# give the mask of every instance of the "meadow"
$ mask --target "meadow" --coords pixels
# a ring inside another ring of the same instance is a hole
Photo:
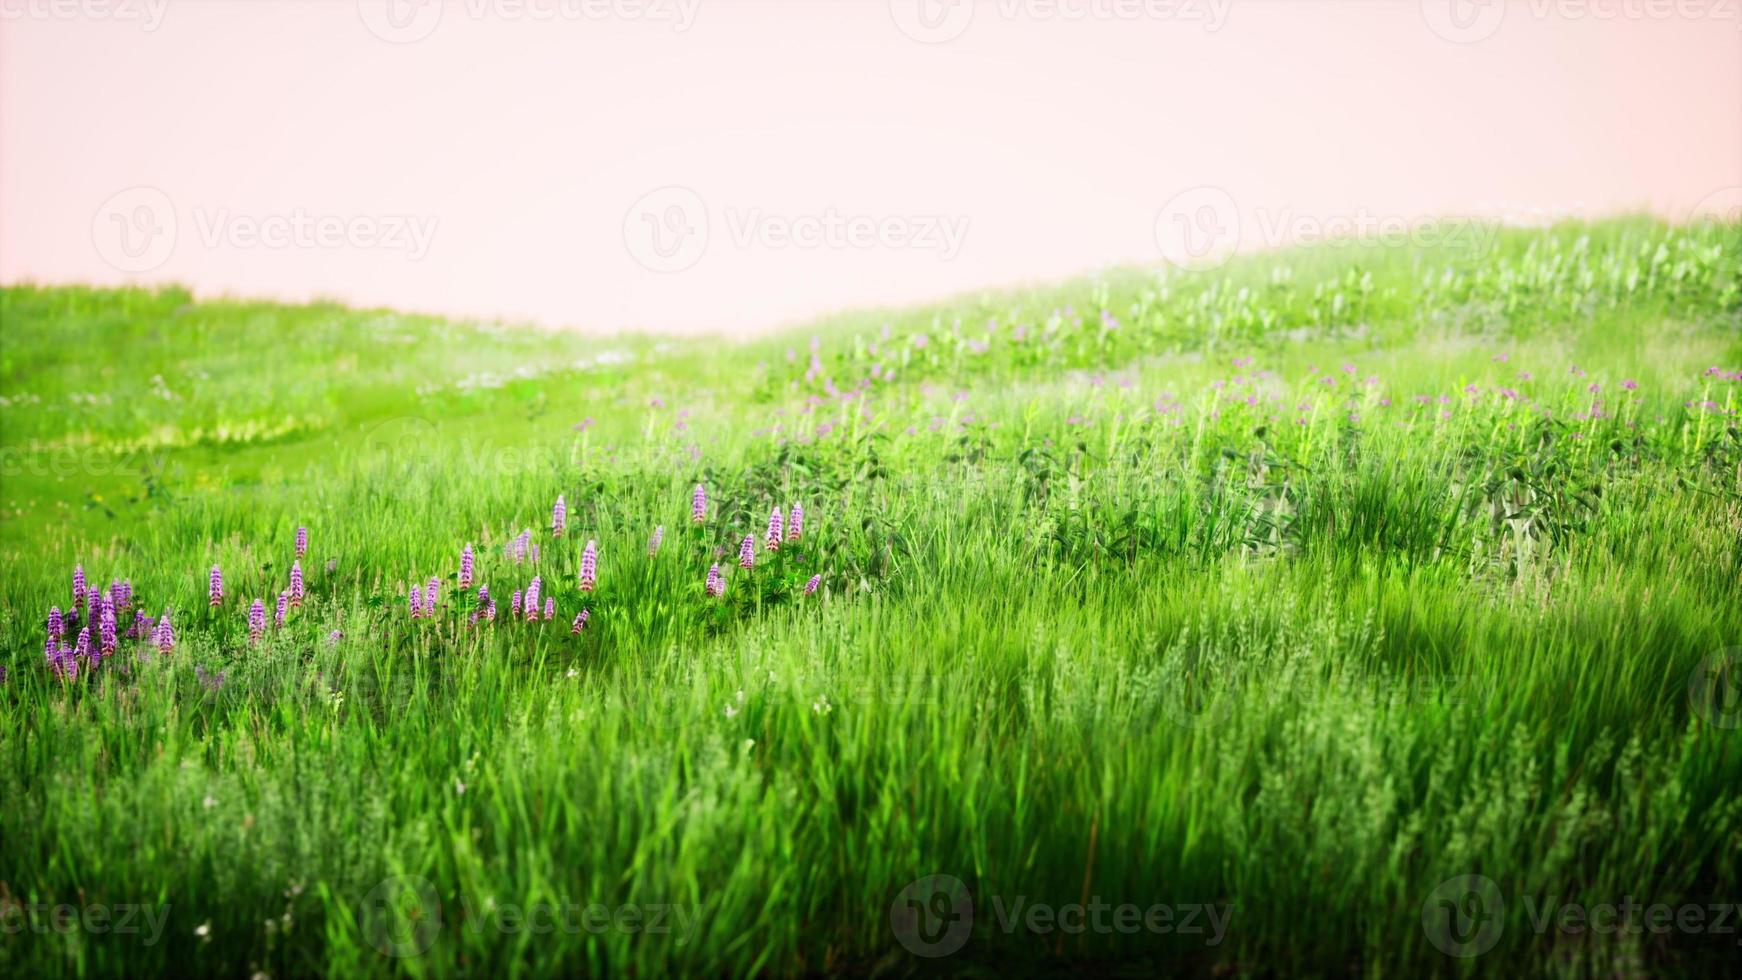
[[[1501,231],[1487,248],[1339,243],[1239,259],[1216,271],[1129,269],[1054,287],[966,296],[927,308],[852,313],[752,341],[589,336],[342,307],[192,299],[184,290],[9,286],[0,299],[0,975],[506,976],[1125,972],[1193,976],[1698,976],[1736,967],[1742,947],[1742,226],[1628,220]]]

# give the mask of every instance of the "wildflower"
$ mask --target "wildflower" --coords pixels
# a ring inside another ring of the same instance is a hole
[[[265,609],[263,601],[257,598],[251,604],[248,619],[250,644],[257,644],[262,638],[265,628]]]
[[[102,656],[107,657],[113,654],[118,645],[117,628],[117,623],[113,606],[106,603],[100,621],[100,651]]]
[[[582,609],[575,618],[571,630],[571,635],[579,635],[587,626],[590,616],[590,611],[586,609]]]
[[[472,547],[469,543],[462,549],[458,577],[458,586],[463,589],[470,588],[473,580],[475,555]]]
[[[173,651],[175,643],[175,635],[171,620],[170,610],[166,609],[156,624],[154,635],[156,645],[161,653],[167,654]]]
[[[696,484],[692,496],[692,521],[699,524],[705,522],[707,515],[707,494],[702,484]]]
[[[746,535],[741,544],[739,551],[739,566],[745,570],[752,570],[755,563],[755,545],[753,535]]]
[[[539,602],[542,585],[540,577],[535,576],[525,591],[524,598],[524,606],[527,620],[536,621],[539,617]]]
[[[91,639],[90,630],[87,625],[79,633],[75,641],[74,656],[81,659],[89,658],[91,650]]]
[[[820,573],[812,576],[807,582],[803,590],[805,595],[814,595],[820,585],[822,577]]]
[[[712,565],[708,574],[705,589],[708,596],[716,598],[723,597],[725,586],[724,577],[718,564]]]
[[[280,592],[277,598],[274,621],[275,627],[282,628],[285,623],[288,610],[292,600],[289,590]]]
[[[511,602],[511,617],[517,618],[521,615],[523,594],[520,590],[516,590],[512,595]]]
[[[221,568],[215,564],[211,569],[209,579],[209,604],[213,607],[221,606],[223,597],[223,582]]]
[[[546,622],[554,620],[555,616],[555,604],[554,597],[546,597],[544,605],[543,618]]]
[[[110,605],[117,610],[125,609],[130,603],[131,599],[131,584],[120,581],[115,581],[110,584],[109,591]]]
[[[343,637],[343,631],[335,629],[328,634],[327,641],[329,646],[336,646]]]
[[[479,606],[487,606],[492,602],[487,584],[481,584],[478,589],[477,597]]]
[[[48,633],[51,640],[57,640],[65,635],[65,626],[62,612],[58,606],[53,606],[49,614],[47,624]]]
[[[303,572],[299,561],[293,561],[289,579],[288,599],[292,604],[300,609],[305,595],[305,586]]]
[[[483,612],[485,620],[492,621],[496,618],[497,612],[497,607],[495,602],[492,600],[484,606]]]
[[[306,556],[308,544],[308,532],[306,527],[298,527],[295,534],[295,549],[294,558],[299,559]]]
[[[426,584],[424,598],[424,608],[426,616],[434,616],[439,597],[440,579],[433,576]]]
[[[801,503],[795,502],[791,506],[786,529],[786,540],[795,542],[801,538],[803,530],[803,522],[804,512]]]
[[[1621,382],[1621,387],[1626,390],[1631,391],[1637,390],[1638,386],[1637,381],[1630,379]]]
[[[583,552],[580,570],[580,588],[584,591],[592,591],[596,585],[597,547],[596,541],[589,540]]]
[[[409,587],[408,598],[408,605],[411,619],[421,618],[422,612],[422,597],[420,589],[415,583]]]
[[[566,522],[567,512],[566,503],[563,495],[559,494],[553,507],[551,528],[553,536],[559,537],[563,535],[566,529]]]
[[[510,542],[507,549],[509,555],[517,564],[526,559],[530,538],[530,531],[524,531]]]
[[[662,525],[657,526],[650,539],[648,546],[648,553],[649,557],[653,556],[657,553],[663,538],[664,529]]]
[[[778,551],[782,540],[783,518],[780,510],[777,505],[772,511],[769,520],[765,541],[765,547],[770,551]]]
[[[74,607],[82,607],[87,590],[87,585],[85,573],[81,565],[75,565],[72,578],[73,603]]]

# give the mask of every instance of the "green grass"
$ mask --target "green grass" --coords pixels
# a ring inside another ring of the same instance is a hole
[[[1143,974],[1698,976],[1738,957],[1737,917],[1659,932],[1536,925],[1543,905],[1742,903],[1742,743],[1735,672],[1710,674],[1742,635],[1742,228],[1627,222],[1502,233],[1493,253],[1332,246],[1240,260],[1214,273],[1125,271],[1044,291],[970,296],[932,308],[858,314],[752,343],[604,339],[340,308],[192,300],[184,291],[14,287],[0,291],[0,758],[0,974],[433,975],[1008,972],[1127,968]],[[75,562],[100,583],[129,578],[146,613],[172,609],[179,643],[164,657],[135,640],[70,684],[45,665],[44,616],[68,605]],[[952,956],[915,956],[897,908],[928,875],[958,878],[974,901],[973,930]],[[1095,901],[1188,915],[1207,931],[1032,931],[1026,909]],[[310,528],[309,601],[256,647],[247,643],[246,604],[284,589],[297,526]],[[1503,899],[1457,958],[1432,926],[1444,897],[1470,908],[1459,875],[1488,877]],[[744,574],[733,566],[739,540],[793,500],[805,503],[805,536]],[[506,596],[536,573],[503,548],[529,528],[559,623],[510,622]],[[43,906],[148,907],[162,929],[59,928]],[[453,577],[468,542],[503,614],[473,629]],[[445,581],[440,617],[410,621],[405,589],[436,575]],[[579,591],[580,549],[600,543],[599,591]],[[553,541],[546,527],[558,493],[570,503],[569,534]],[[542,902],[567,912],[532,929],[511,914]],[[206,570],[222,565],[228,601],[207,607]],[[730,568],[723,601],[702,593],[714,560]],[[710,490],[708,523],[689,522],[690,488]],[[1232,911],[1217,933],[1197,906]]]

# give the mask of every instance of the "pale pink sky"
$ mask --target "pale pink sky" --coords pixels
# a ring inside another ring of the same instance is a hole
[[[1742,205],[1742,28],[1732,2],[1685,0],[1671,18],[1633,0],[979,0],[536,0],[253,0],[0,0],[0,282],[184,282],[207,294],[310,298],[600,330],[746,331],[853,306],[894,304],[1178,256],[1168,228],[1219,229],[1221,246],[1267,247],[1349,219],[1416,221],[1438,214],[1597,213],[1646,208],[1668,215]]]

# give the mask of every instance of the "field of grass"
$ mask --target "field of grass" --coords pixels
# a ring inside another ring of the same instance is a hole
[[[0,305],[0,975],[545,975],[1029,973],[1124,969],[1136,975],[1683,976],[1736,967],[1742,943],[1742,228],[1628,221],[1501,233],[1492,252],[1339,245],[1243,259],[1213,273],[1127,271],[1055,288],[849,316],[753,342],[605,339],[341,308],[192,300],[183,291],[8,287]],[[75,564],[96,590],[130,581],[111,654],[81,620],[48,637],[50,607],[73,614]],[[538,576],[555,621],[513,616],[509,598]],[[768,548],[770,512],[803,504],[803,535]],[[303,527],[305,599],[275,624]],[[435,579],[436,606],[413,619],[407,593]],[[597,542],[596,587],[580,578],[587,542]],[[167,653],[140,616],[171,619]]]

